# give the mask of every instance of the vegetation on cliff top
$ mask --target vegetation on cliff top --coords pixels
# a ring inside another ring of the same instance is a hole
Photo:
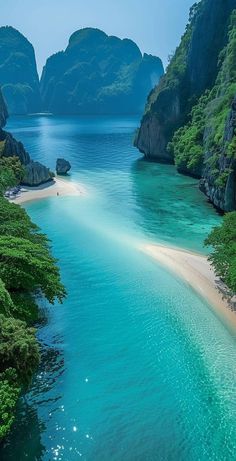
[[[35,337],[35,331],[32,327],[32,322],[38,318],[38,311],[37,302],[42,296],[52,303],[57,299],[61,302],[66,294],[60,279],[59,269],[56,264],[56,260],[51,256],[49,242],[47,238],[30,219],[25,210],[14,204],[8,202],[2,195],[5,189],[20,181],[22,169],[18,160],[14,158],[7,158],[0,165],[0,188],[1,192],[0,199],[0,440],[7,435],[14,420],[14,411],[20,392],[26,389],[39,362],[40,357],[39,346]]]
[[[200,177],[204,166],[204,152],[207,150],[213,153],[209,158],[208,163],[210,163],[211,173],[214,177],[216,186],[220,187],[224,187],[229,173],[228,171],[221,172],[218,163],[220,153],[224,150],[227,156],[236,156],[236,152],[235,137],[230,143],[225,143],[225,128],[232,102],[236,93],[236,11],[234,10],[230,19],[228,38],[228,42],[225,48],[221,52],[219,60],[219,72],[217,76],[215,84],[211,90],[207,90],[199,99],[197,103],[192,109],[189,122],[185,125],[177,130],[168,146],[169,151],[173,154],[178,169],[183,172],[187,172]]]
[[[182,37],[179,45],[176,49],[173,55],[169,56],[169,63],[167,67],[165,75],[161,79],[159,84],[153,89],[149,95],[146,106],[145,113],[146,114],[150,111],[154,111],[158,110],[159,95],[164,91],[174,90],[178,89],[182,94],[186,91],[185,84],[185,75],[187,67],[187,62],[190,42],[195,19],[198,13],[199,9],[199,4],[195,3],[190,9],[189,17],[189,21],[186,27],[186,29]]]

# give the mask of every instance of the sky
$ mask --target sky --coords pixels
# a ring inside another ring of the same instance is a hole
[[[172,54],[178,44],[187,22],[189,9],[195,0],[5,0],[1,0],[1,8],[0,25],[10,25],[16,28],[28,38],[35,48],[38,70],[40,74],[49,55],[66,48],[70,36],[74,31],[84,27],[96,27],[101,29],[109,35],[115,35],[121,38],[129,38],[135,41],[143,52],[159,56],[166,66],[168,55]]]

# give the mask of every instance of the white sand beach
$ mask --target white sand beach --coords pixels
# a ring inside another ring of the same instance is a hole
[[[179,249],[172,248],[160,245],[148,244],[141,247],[140,249],[155,259],[161,264],[166,267],[179,277],[180,277],[205,299],[207,300],[209,304],[218,316],[235,332],[236,328],[236,312],[231,309],[227,299],[223,298],[223,294],[219,290],[217,286],[217,277],[206,256]]]
[[[31,187],[23,186],[18,196],[14,198],[9,199],[11,202],[19,204],[25,203],[25,202],[37,200],[55,196],[74,196],[85,195],[85,188],[80,184],[66,180],[56,177],[51,181],[42,185],[35,187]]]

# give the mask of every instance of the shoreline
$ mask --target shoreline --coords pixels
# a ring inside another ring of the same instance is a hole
[[[21,190],[20,195],[13,198],[8,199],[11,203],[22,204],[27,202],[39,200],[51,197],[72,196],[80,196],[85,195],[85,188],[80,184],[66,180],[57,177],[53,179],[53,180],[41,185],[33,187],[27,186],[22,186]]]
[[[199,295],[208,302],[210,308],[231,330],[235,335],[236,329],[236,314],[229,302],[229,297],[223,295],[219,288],[219,280],[206,256],[199,253],[195,253],[185,249],[173,247],[153,243],[145,244],[145,243],[138,247],[143,252],[157,261],[164,267],[171,271],[174,276],[180,278],[194,290]],[[27,202],[40,200],[51,197],[72,196],[82,196],[86,194],[85,188],[80,184],[56,177],[51,181],[36,187],[23,186],[20,195],[12,199],[8,199],[11,203],[15,203],[20,205]]]
[[[183,249],[173,248],[156,244],[142,244],[141,250],[167,268],[176,276],[186,282],[194,291],[208,302],[209,306],[212,310],[229,328],[235,335],[236,329],[236,313],[231,307],[227,298],[223,296],[217,285],[219,281],[211,265],[206,256]]]

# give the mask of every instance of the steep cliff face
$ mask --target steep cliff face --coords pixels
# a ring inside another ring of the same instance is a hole
[[[187,78],[190,83],[190,97],[199,96],[205,89],[210,88],[214,84],[218,71],[219,56],[222,50],[227,43],[228,37],[228,29],[230,17],[232,12],[236,6],[236,0],[202,0],[190,14],[190,19],[193,14],[192,32],[187,58]]]
[[[142,113],[146,98],[151,89],[158,81],[163,72],[163,67],[160,59],[146,54],[142,55],[138,47],[133,41],[126,39],[122,40],[113,36],[108,36],[98,29],[86,28],[76,32],[70,37],[68,46],[64,52],[59,52],[48,59],[43,71],[41,82],[41,91],[44,109],[53,113],[84,114]]]
[[[12,27],[0,27],[0,84],[2,92],[7,104],[8,110],[10,114],[24,114],[36,112],[39,112],[41,108],[41,101],[39,87],[39,80],[37,72],[34,50],[32,45],[30,43],[22,34]]]
[[[5,126],[8,115],[8,113],[6,105],[1,92],[0,90],[0,128],[4,127]]]
[[[0,157],[13,157],[15,156],[19,158],[21,164],[25,166],[25,176],[23,180],[23,184],[31,186],[36,186],[40,184],[44,183],[52,179],[52,174],[48,168],[41,164],[37,162],[33,162],[30,157],[28,153],[25,149],[22,143],[16,140],[10,133],[6,132],[3,128],[5,126],[8,115],[6,105],[0,89]]]
[[[236,7],[236,0],[203,0],[190,10],[190,20],[180,44],[168,67],[165,75],[158,86],[150,94],[140,128],[136,135],[135,144],[146,157],[151,157],[159,161],[175,162],[179,172],[204,179],[201,182],[201,189],[217,207],[227,211],[235,209],[235,194],[233,185],[235,180],[235,129],[233,125],[234,97],[236,93],[236,15],[234,11]]]
[[[200,182],[200,189],[205,193],[215,206],[225,211],[232,211],[236,209],[236,95],[235,97],[225,125],[223,139],[223,144],[220,149],[216,152],[213,150],[206,150],[204,157],[204,167],[202,175],[203,177]],[[206,142],[209,134],[206,131]],[[214,161],[214,168],[211,167]],[[232,147],[228,150],[230,145]]]

